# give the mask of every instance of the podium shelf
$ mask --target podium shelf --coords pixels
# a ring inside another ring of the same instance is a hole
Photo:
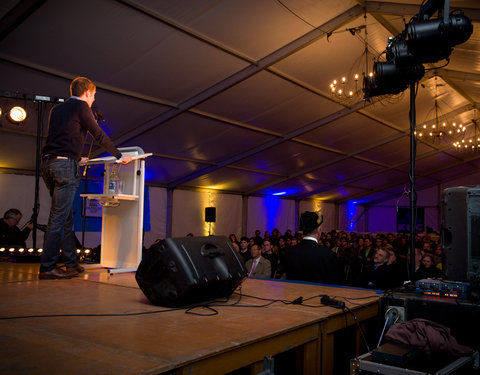
[[[87,193],[85,194],[80,194],[81,197],[85,197],[89,199],[106,200],[112,199],[123,200],[128,200],[132,201],[134,200],[138,200],[138,195],[118,194],[91,194]]]

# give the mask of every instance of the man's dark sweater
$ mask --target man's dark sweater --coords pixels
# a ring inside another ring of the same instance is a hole
[[[121,159],[121,154],[110,139],[98,125],[91,110],[86,102],[80,99],[70,98],[65,102],[53,108],[50,114],[49,131],[46,144],[43,149],[42,154],[67,157],[76,160],[80,160],[84,145],[86,140],[87,132],[91,134],[97,143],[107,151],[118,159]]]

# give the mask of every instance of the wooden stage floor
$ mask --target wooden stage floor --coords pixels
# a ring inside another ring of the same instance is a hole
[[[110,274],[98,265],[86,265],[86,272],[79,277],[68,280],[38,280],[38,263],[0,262],[0,374],[7,374],[198,374],[223,374],[251,364],[252,373],[261,372],[263,356],[273,355],[297,347],[303,347],[304,374],[327,374],[333,371],[328,359],[333,353],[333,332],[355,323],[353,316],[334,308],[321,305],[319,295],[326,294],[344,301],[361,322],[377,315],[379,297],[374,291],[259,279],[247,279],[225,304],[224,300],[211,309],[199,307],[191,311],[200,315],[187,314],[185,309],[175,310],[151,305],[138,287],[133,273]],[[263,307],[268,301],[251,297],[290,301],[302,296],[308,306],[276,302]]]

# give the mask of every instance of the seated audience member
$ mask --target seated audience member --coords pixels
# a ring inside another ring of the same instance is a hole
[[[442,273],[436,266],[434,262],[434,258],[432,254],[427,253],[422,256],[420,267],[415,271],[415,280],[418,280],[430,278],[442,278]]]
[[[429,241],[424,241],[423,244],[423,253],[433,254],[434,250],[433,252],[432,243]]]
[[[398,257],[396,250],[392,249],[386,249],[389,254],[388,263],[387,261],[388,270],[390,281],[390,288],[398,287],[402,285],[404,281],[408,280],[407,263]]]
[[[239,256],[240,254],[242,258],[244,262],[244,263],[251,258],[251,255],[249,247],[249,240],[247,237],[243,236],[240,240],[240,245]]]
[[[377,289],[389,289],[391,282],[389,279],[390,276],[388,266],[387,266],[390,254],[385,249],[379,248],[381,249],[376,249],[373,258],[373,266],[366,267],[362,273],[363,286],[370,288]]]
[[[402,235],[399,238],[397,248],[399,258],[403,259],[407,259],[407,255],[409,247],[409,240],[406,236]]]
[[[320,236],[319,228],[323,220],[317,213],[307,211],[301,214],[300,221],[300,230],[303,231],[303,240],[297,245],[287,250],[285,257],[285,268],[287,280],[288,279],[321,283],[339,284],[344,282],[343,271],[334,253],[329,249],[318,244],[318,240]]]
[[[233,233],[229,235],[229,239],[232,243],[236,243],[238,246],[239,248],[239,241],[237,239],[236,235]]]
[[[437,243],[435,248],[434,255],[434,261],[438,269],[441,270],[443,269],[443,261],[444,257],[442,249],[441,244]]]
[[[372,241],[370,237],[365,237],[364,242],[364,246],[362,250],[361,248],[358,258],[360,259],[363,266],[370,265],[374,264],[373,263],[374,253],[375,252],[373,246]]]
[[[263,240],[262,250],[262,254],[261,254],[265,259],[269,260],[271,267],[271,275],[268,277],[274,277],[278,267],[279,263],[279,255],[275,253],[276,248],[273,247],[271,243],[268,239]]]
[[[31,222],[27,223],[24,229],[19,229],[17,225],[22,218],[22,213],[18,209],[12,208],[4,212],[4,216],[0,223],[0,246],[7,246],[26,247],[26,240],[28,237],[33,226]]]
[[[248,277],[268,278],[272,277],[271,276],[271,268],[270,261],[261,256],[261,251],[260,247],[256,243],[250,248],[251,254],[251,258],[244,264],[248,272]]]
[[[261,247],[263,242],[263,238],[261,236],[261,231],[257,229],[256,231],[255,229],[255,234],[254,239],[255,243]]]

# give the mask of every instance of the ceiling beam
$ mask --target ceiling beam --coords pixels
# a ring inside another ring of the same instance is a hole
[[[412,16],[416,14],[420,11],[420,5],[408,4],[398,2],[394,3],[378,1],[365,1],[365,8],[368,13],[375,13],[392,15],[401,16]],[[469,17],[473,21],[480,22],[480,10],[466,7],[460,8],[464,11],[465,15]]]
[[[368,13],[373,13],[393,15],[400,16],[412,16],[416,14],[420,11],[420,6],[415,4],[395,3],[376,1],[365,1],[364,5],[365,9]]]
[[[45,0],[20,0],[15,6],[11,8],[5,16],[0,19],[0,42],[4,39],[20,25],[39,8],[47,1]]]

